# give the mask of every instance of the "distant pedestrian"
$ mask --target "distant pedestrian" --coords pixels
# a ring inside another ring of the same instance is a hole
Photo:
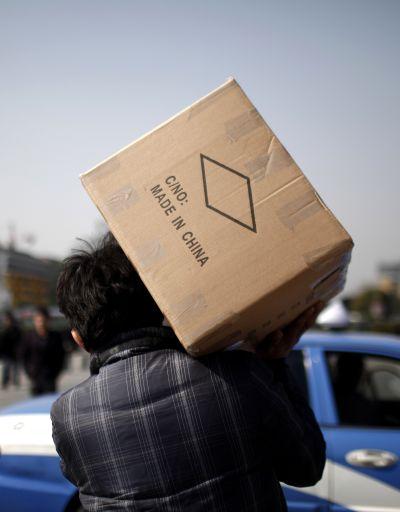
[[[49,325],[50,316],[46,308],[39,307],[36,312],[33,319],[34,329],[26,335],[23,346],[22,355],[25,370],[31,382],[31,395],[37,395],[54,392],[56,391],[56,381],[63,368],[65,357],[65,351],[60,333],[50,330]]]
[[[11,311],[6,311],[3,318],[3,329],[0,335],[0,355],[3,362],[2,383],[2,389],[6,389],[11,381],[17,387],[19,384],[18,356],[21,339],[21,330],[15,317]]]

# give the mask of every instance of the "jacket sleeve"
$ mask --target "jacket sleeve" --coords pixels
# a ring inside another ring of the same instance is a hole
[[[55,402],[52,407],[51,411],[52,431],[52,435],[56,450],[60,458],[60,468],[63,474],[73,485],[78,486],[77,479],[73,473],[72,469],[68,467],[62,448],[63,442],[61,433],[63,429],[59,426],[60,420],[58,409],[58,404],[59,403]]]
[[[254,359],[251,371],[252,380],[259,398],[262,417],[263,434],[278,480],[293,486],[302,487],[314,485],[321,479],[326,459],[325,451],[326,445],[321,431],[313,413],[284,360],[278,360],[270,362]]]

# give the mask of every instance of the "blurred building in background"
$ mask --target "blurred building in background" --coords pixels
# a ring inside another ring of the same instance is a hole
[[[38,258],[26,253],[18,251],[12,248],[0,248],[0,311],[9,308],[18,309],[28,306],[43,305],[47,306],[55,303],[55,291],[56,281],[60,266],[60,262],[54,260]]]
[[[379,267],[379,283],[381,288],[386,290],[389,292],[397,294],[398,297],[400,297],[400,262],[396,263],[388,264],[381,264]]]

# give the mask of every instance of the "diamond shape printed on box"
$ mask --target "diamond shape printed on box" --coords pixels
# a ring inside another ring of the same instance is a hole
[[[255,233],[257,232],[251,186],[249,177],[201,153],[200,155],[203,181],[206,207],[216,212],[243,227]]]

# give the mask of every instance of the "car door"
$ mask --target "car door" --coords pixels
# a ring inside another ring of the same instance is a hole
[[[325,469],[323,477],[317,485],[311,487],[299,488],[283,485],[284,492],[288,507],[289,512],[329,512],[329,502],[327,498],[329,491],[329,478],[328,471]],[[298,347],[292,351],[287,360],[287,362],[298,385],[306,396],[318,419],[318,402],[315,390],[315,382],[318,378],[315,374],[316,365],[318,365],[318,360],[312,361],[310,350],[303,345],[301,349]]]
[[[399,344],[399,356],[358,349],[324,350],[322,356],[327,382],[325,401],[332,407],[332,420],[330,425],[323,426],[328,448],[328,468],[330,482],[329,498],[331,502],[330,510],[336,512],[351,510],[374,512],[400,512],[400,346]]]

